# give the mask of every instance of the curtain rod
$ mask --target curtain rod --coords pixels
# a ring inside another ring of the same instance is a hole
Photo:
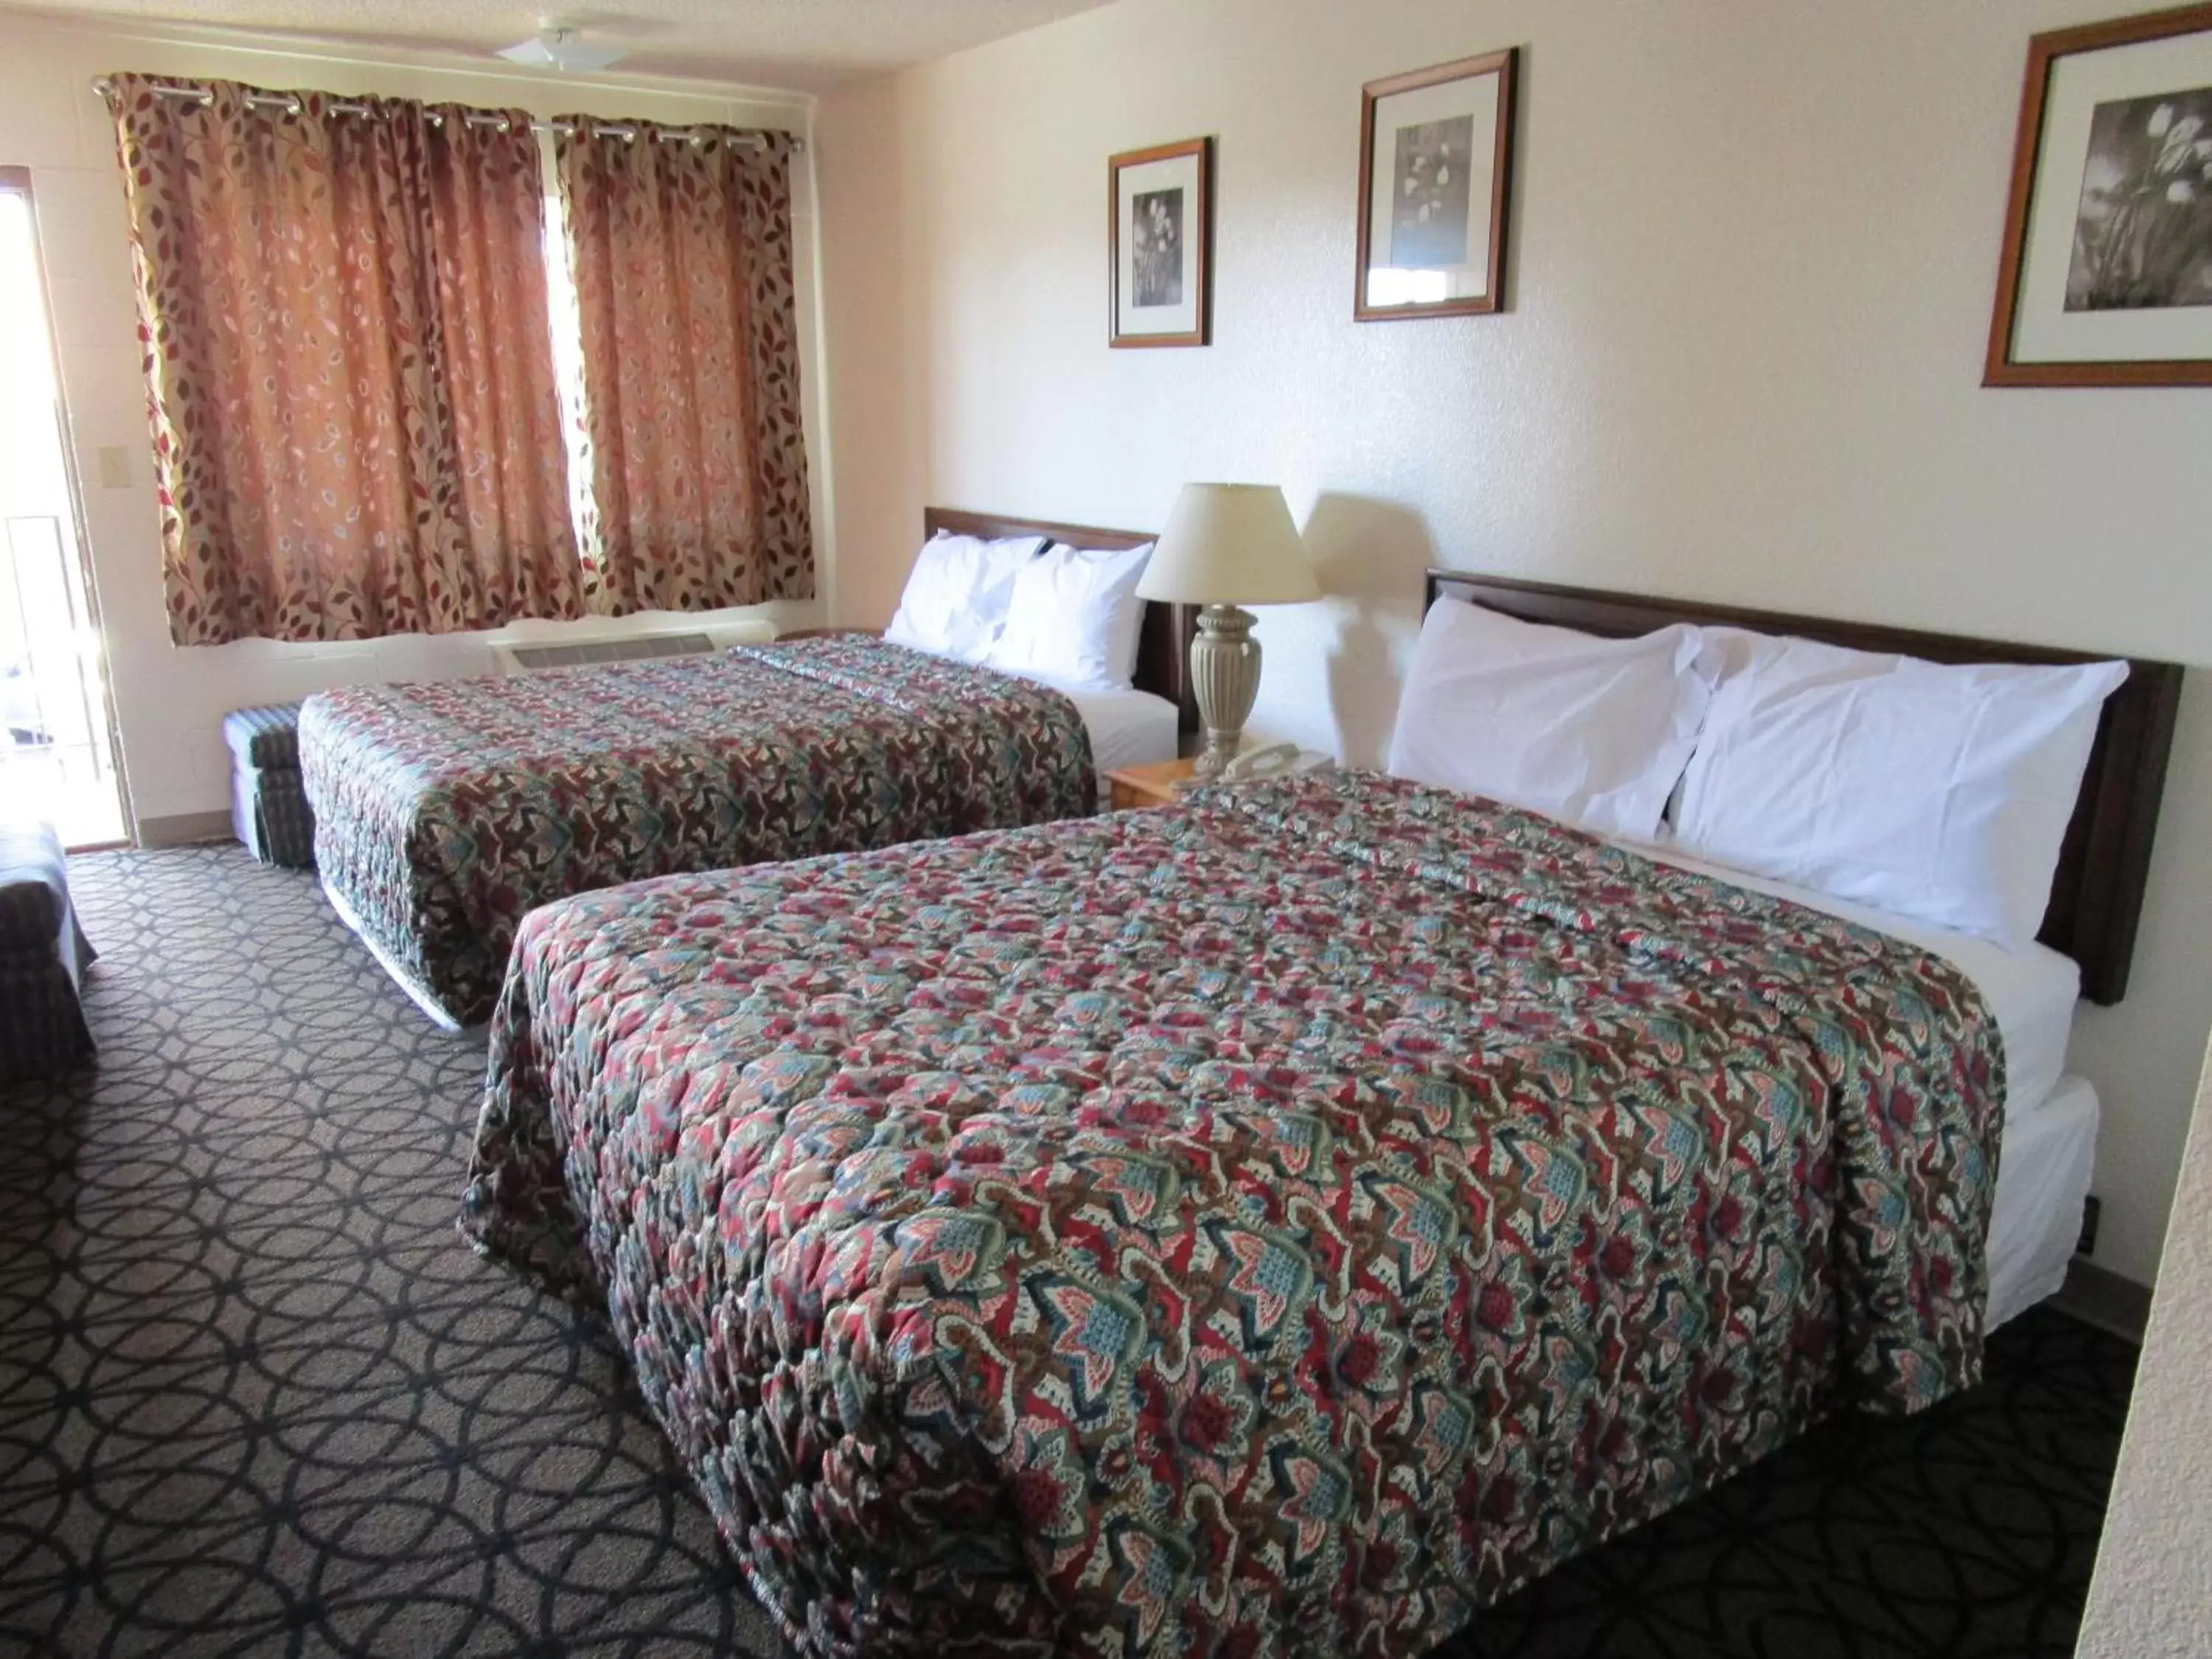
[[[665,142],[704,143],[709,132],[757,148],[765,148],[767,139],[760,133],[702,127],[665,128],[658,135]],[[248,94],[244,102],[250,107],[282,110],[297,114],[303,107],[299,95]],[[206,88],[162,85],[153,89],[164,95],[204,104],[213,101],[213,92]],[[619,137],[634,143],[641,130],[634,123],[593,124],[589,130],[594,137]],[[532,131],[574,134],[580,129],[578,123],[532,118],[528,125]],[[368,106],[356,102],[334,101],[326,106],[332,112],[357,115],[373,113]],[[507,117],[489,113],[466,115],[470,125],[507,126]],[[94,90],[104,98],[112,91],[112,82],[103,76],[92,82]],[[805,150],[805,139],[789,134],[794,153]],[[432,112],[431,119],[442,123],[443,112]]]

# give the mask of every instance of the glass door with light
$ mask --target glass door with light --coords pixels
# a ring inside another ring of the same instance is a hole
[[[95,599],[84,559],[62,394],[40,256],[28,171],[0,167],[0,821],[51,823],[70,848],[111,845],[125,841],[127,816],[110,711]]]

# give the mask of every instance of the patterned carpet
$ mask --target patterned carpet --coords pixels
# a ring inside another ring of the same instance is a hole
[[[70,867],[88,931],[102,954],[89,997],[100,1066],[64,1085],[0,1091],[0,1654],[772,1654],[778,1650],[597,1328],[470,1255],[452,1228],[481,1067],[481,1041],[431,1029],[332,917],[309,877],[256,866],[234,847],[79,859]],[[1779,1658],[2069,1655],[2131,1382],[2133,1349],[2056,1314],[2039,1311],[1998,1335],[1986,1385],[1913,1423],[1840,1422],[1709,1498],[1534,1585],[1446,1650],[1451,1659],[1565,1655]]]

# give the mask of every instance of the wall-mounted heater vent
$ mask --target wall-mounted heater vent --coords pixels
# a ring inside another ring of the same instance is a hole
[[[592,665],[702,654],[742,644],[757,644],[773,641],[778,633],[772,623],[749,620],[719,623],[693,629],[641,634],[615,634],[583,637],[567,636],[556,640],[495,643],[493,647],[501,673],[509,676]]]

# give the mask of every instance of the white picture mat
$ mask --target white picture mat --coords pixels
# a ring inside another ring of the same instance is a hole
[[[1189,155],[1120,167],[1116,172],[1117,261],[1115,277],[1116,332],[1121,336],[1194,334],[1199,329],[1200,305],[1197,252],[1206,231],[1200,202],[1200,156]],[[1133,203],[1137,195],[1176,187],[1183,191],[1182,226],[1183,270],[1182,304],[1171,307],[1139,307],[1135,304]]]
[[[2067,312],[2064,302],[2091,125],[2098,104],[2212,86],[2212,32],[2055,58],[2050,75],[2012,337],[2012,362],[2042,362],[2212,359],[2212,307]]]
[[[1448,299],[1487,296],[1492,210],[1498,165],[1497,123],[1504,73],[1494,70],[1470,77],[1383,96],[1376,100],[1370,185],[1369,268],[1362,278],[1369,306],[1429,302]],[[1390,263],[1396,179],[1397,134],[1403,128],[1472,114],[1474,138],[1469,164],[1468,256],[1468,262],[1431,271],[1397,267]]]

